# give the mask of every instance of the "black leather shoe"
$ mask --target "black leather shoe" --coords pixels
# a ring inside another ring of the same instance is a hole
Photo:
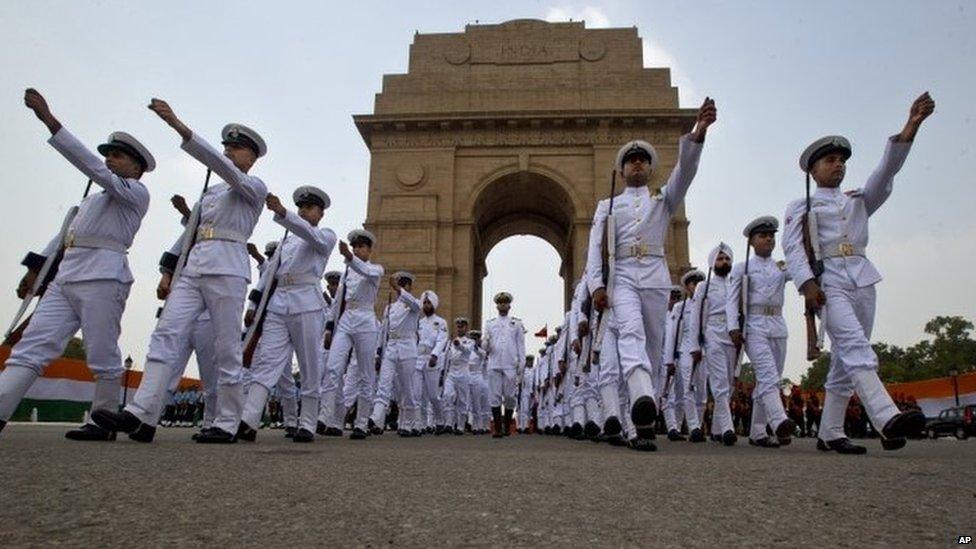
[[[236,438],[248,442],[255,442],[257,433],[256,429],[252,428],[243,421],[239,423],[238,429],[236,434]]]
[[[786,446],[790,444],[792,439],[791,438],[795,432],[796,426],[795,422],[788,418],[778,424],[775,432],[776,438],[781,446]]]
[[[362,440],[366,439],[368,435],[367,432],[357,427],[353,429],[353,430],[349,437],[350,440]]]
[[[675,429],[668,430],[667,436],[668,440],[673,441],[685,441],[686,439],[680,432]]]
[[[147,443],[152,442],[157,428],[143,423],[133,414],[124,410],[121,412],[113,412],[106,410],[97,410],[92,413],[92,419],[97,426],[105,430],[116,432],[119,431],[127,433],[130,439],[139,442]]]
[[[691,431],[689,438],[689,442],[696,443],[700,443],[707,441],[703,433],[700,428],[696,428]]]
[[[410,436],[410,432],[404,429],[401,429],[397,431],[397,436],[405,438]]]
[[[328,437],[339,437],[343,436],[343,432],[340,428],[334,427],[327,427],[321,435]]]
[[[556,425],[552,427],[551,434],[556,435],[560,435],[562,432],[562,428],[558,425]]]
[[[65,433],[65,438],[73,440],[86,441],[112,441],[116,440],[116,433],[91,424],[86,424],[78,429],[72,430]]]
[[[0,433],[3,430],[7,422],[5,421],[0,420]]]
[[[657,417],[657,410],[653,398],[646,396],[642,396],[635,401],[631,409],[631,418],[637,433],[637,437],[652,440],[654,439],[654,427]]]
[[[200,432],[196,439],[196,443],[209,444],[229,444],[238,442],[235,434],[228,432],[216,427],[211,427]]]
[[[376,425],[371,418],[368,422],[367,429],[370,434],[377,435],[383,435],[383,429]]]
[[[434,430],[434,435],[436,436],[440,436],[444,434],[445,434],[446,430],[445,426],[441,425],[437,425]]]
[[[584,432],[583,426],[579,423],[573,423],[569,430],[569,435],[571,439],[578,440],[583,440],[583,430]]]
[[[906,446],[907,442],[906,438],[881,438],[882,449],[890,451],[900,449]]]
[[[321,435],[325,435],[326,432],[328,428],[324,422],[320,421],[318,421],[316,427],[316,434]]]
[[[765,448],[779,448],[780,446],[778,442],[773,440],[769,437],[764,437],[757,440],[749,439],[749,445]]]
[[[299,443],[308,443],[313,442],[314,438],[314,434],[310,430],[306,429],[297,429],[292,438],[292,442]]]
[[[721,435],[720,440],[725,446],[734,446],[737,441],[737,436],[733,430],[729,430]]]
[[[913,410],[899,413],[892,417],[885,425],[881,432],[883,439],[902,439],[920,434],[925,427],[926,420],[924,414],[921,412]]]
[[[633,450],[640,451],[649,452],[658,450],[653,441],[646,439],[638,437],[634,437],[628,441],[628,447]]]
[[[455,427],[453,430],[453,434],[457,436],[462,436],[464,435],[464,431]]]
[[[410,432],[410,436],[413,437],[421,437],[424,433],[420,430],[416,429],[412,429]]]
[[[622,426],[618,418],[611,416],[605,420],[603,428],[603,434],[606,436],[619,436],[622,431]]]
[[[285,432],[284,437],[287,438],[293,438],[297,432],[299,428],[292,426],[290,426],[285,428]]]
[[[583,436],[587,439],[592,441],[598,438],[600,433],[600,428],[594,421],[590,420],[591,421],[587,421],[583,428]]]
[[[818,438],[817,448],[826,451],[835,451],[840,454],[857,455],[866,454],[867,450],[866,447],[853,444],[847,437],[841,438],[829,441],[823,441]]]

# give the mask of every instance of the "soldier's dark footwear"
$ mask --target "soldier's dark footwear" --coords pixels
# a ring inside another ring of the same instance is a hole
[[[657,447],[653,441],[643,438],[637,437],[633,437],[628,442],[628,447],[633,450],[640,451],[649,452],[656,451]]]
[[[779,443],[773,440],[769,437],[763,437],[759,439],[749,439],[749,445],[765,448],[778,448],[780,447]]]
[[[292,438],[292,442],[299,443],[308,443],[313,442],[314,438],[314,434],[310,430],[302,428],[297,430]]]
[[[406,438],[406,437],[410,436],[410,432],[404,429],[401,429],[397,431],[397,435],[400,437]]]
[[[618,433],[615,435],[602,435],[602,440],[608,444],[612,446],[628,446],[628,441],[624,437],[622,433]]]
[[[292,426],[290,426],[285,428],[285,432],[284,437],[287,438],[293,438],[296,433],[298,429],[299,428]]]
[[[256,440],[257,430],[251,427],[242,420],[239,424],[236,436],[239,440],[242,440],[248,442],[255,442]]]
[[[328,437],[339,437],[343,436],[343,432],[340,428],[334,427],[327,427],[321,435]]]
[[[673,441],[684,441],[687,439],[682,435],[675,429],[668,430],[667,436],[668,440]]]
[[[96,425],[107,431],[119,431],[127,433],[132,433],[138,430],[143,422],[136,416],[130,412],[124,410],[120,412],[114,412],[107,410],[101,409],[93,411],[91,418]]]
[[[78,429],[72,430],[65,433],[65,438],[72,440],[87,441],[112,441],[116,440],[116,432],[107,430],[92,424],[86,424]]]
[[[791,442],[791,438],[795,432],[796,426],[795,422],[788,418],[780,422],[775,431],[776,438],[781,446],[788,446]]]
[[[925,427],[926,420],[924,414],[919,411],[914,410],[899,413],[892,417],[885,425],[881,432],[883,439],[903,439],[909,436],[917,435],[921,433]]]
[[[706,440],[704,435],[700,428],[696,428],[691,431],[688,441],[694,443],[698,443],[705,442]]]
[[[651,440],[655,439],[654,429],[654,425],[657,418],[657,409],[653,398],[649,396],[642,396],[637,399],[632,406],[631,411],[631,418],[638,437]]]
[[[360,428],[355,427],[349,437],[350,440],[363,440],[367,438],[367,432]]]
[[[512,429],[512,410],[506,410],[503,415],[502,435],[506,437],[510,436]]]
[[[840,454],[855,455],[859,455],[868,453],[866,447],[853,444],[848,438],[844,437],[828,441],[823,441],[818,438],[817,448],[826,451],[834,451]]]
[[[457,436],[462,436],[464,435],[464,431],[460,429],[455,427],[453,430],[453,434]]]
[[[570,428],[569,433],[570,438],[577,440],[582,440],[584,437],[584,429],[582,424],[577,422],[572,424]]]
[[[316,425],[316,434],[321,435],[325,435],[326,432],[328,428],[326,424],[322,421],[318,421]]]
[[[722,434],[720,438],[721,442],[726,446],[734,446],[737,442],[737,436],[733,430],[728,430]]]
[[[434,430],[434,434],[435,436],[439,436],[445,434],[445,427],[442,425],[437,425]]]
[[[881,438],[882,449],[890,451],[900,449],[906,446],[907,442],[906,438]]]
[[[377,426],[373,420],[369,418],[368,422],[367,429],[370,434],[377,435],[382,435],[384,431],[381,427]]]
[[[622,431],[622,426],[618,418],[614,416],[611,416],[605,420],[603,428],[603,433],[605,437],[621,436],[620,435]]]
[[[3,430],[7,422],[5,421],[0,420],[0,433]]]
[[[562,432],[562,428],[558,425],[556,425],[552,427],[551,434],[556,435],[560,435]]]
[[[230,444],[238,442],[235,434],[223,430],[217,427],[212,427],[202,431],[198,435],[196,442],[204,444]]]
[[[424,434],[422,430],[416,429],[412,429],[410,432],[410,436],[413,437],[420,437]]]
[[[592,441],[596,440],[599,436],[600,432],[600,428],[594,421],[590,420],[586,422],[583,428],[583,436],[587,439]]]

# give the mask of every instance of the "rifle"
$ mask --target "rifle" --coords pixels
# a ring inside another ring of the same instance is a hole
[[[710,280],[713,266],[710,266],[707,273],[705,288],[699,308],[698,344],[703,355],[704,353],[704,348],[705,338],[704,334],[705,302],[707,301],[708,293],[710,286]],[[693,361],[689,383],[690,383],[690,390],[694,391],[694,378],[698,362]]]
[[[810,175],[807,171],[806,180],[805,212],[802,221],[802,241],[809,265],[815,279],[818,283],[824,270],[824,265],[820,250],[817,219],[816,213],[811,210],[810,185]],[[807,352],[806,357],[808,361],[816,360],[822,353],[823,341],[824,318],[821,312],[821,320],[819,332],[816,323],[816,310],[807,308],[804,313],[806,330]]]
[[[751,247],[747,239],[747,246],[745,264],[740,290],[738,323],[743,343],[736,352],[736,363],[731,386],[734,387],[741,372],[741,368],[743,363],[743,355],[747,332],[747,320],[749,301],[750,280],[748,272]]]
[[[686,305],[689,298],[686,298],[682,303],[677,322],[676,321],[674,341],[672,352],[672,359],[674,362],[676,369],[678,366],[677,362],[679,359],[679,351],[678,351],[681,332],[681,325],[682,323]],[[673,373],[669,371],[666,377],[664,389],[662,395],[662,401],[668,398],[668,390],[670,382],[673,376]]]
[[[171,279],[171,288],[174,287],[188,260],[189,253],[196,242],[197,234],[201,219],[202,201],[208,189],[212,171],[209,167],[206,172],[204,185],[199,199],[192,210],[185,227],[182,241],[181,252],[179,257]]]
[[[34,282],[23,299],[19,308],[5,334],[5,343],[13,339],[15,334],[18,340],[30,321],[29,317],[20,327],[18,324],[35,296],[41,296],[56,274],[68,243],[68,231],[79,210],[80,205],[74,205],[67,212],[60,228],[58,238],[60,244],[57,252],[52,254],[47,257],[38,272]],[[89,179],[84,192],[82,202],[86,199],[90,192],[93,180]]]
[[[390,324],[390,311],[392,303],[392,293],[388,293],[388,302],[386,308],[385,315],[386,317],[384,322],[385,326],[384,340],[382,346],[377,349],[375,368],[379,370],[381,366],[383,354],[388,344],[391,327]]]
[[[255,310],[254,320],[245,332],[243,343],[243,366],[249,368],[253,359],[253,355],[263,330],[263,324],[266,317],[266,308],[277,287],[277,280],[276,276],[281,264],[281,253],[284,247],[284,243],[290,231],[286,230],[279,245],[275,250],[273,257],[269,259],[266,269],[269,277],[268,287],[262,293]]]
[[[615,226],[615,218],[613,214],[613,206],[615,197],[616,169],[613,168],[611,178],[611,191],[605,229],[602,242],[602,250],[603,262],[601,266],[602,277],[607,296],[607,307],[610,307],[613,292],[615,268],[615,247],[616,243]],[[591,351],[592,355],[591,362],[599,365],[600,351],[606,330],[605,311],[599,311],[597,315],[597,322],[595,339]]]

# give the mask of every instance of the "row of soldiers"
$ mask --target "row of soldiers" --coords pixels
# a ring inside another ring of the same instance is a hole
[[[785,358],[787,334],[782,309],[786,282],[792,280],[804,296],[809,326],[818,320],[833,344],[820,436],[821,449],[862,454],[843,434],[843,410],[856,390],[888,449],[903,447],[906,436],[922,428],[924,415],[898,411],[877,375],[877,358],[869,346],[878,273],[865,255],[868,219],[885,201],[922,121],[935,110],[927,92],[914,102],[903,130],[890,139],[881,163],[863,188],[842,194],[839,189],[852,148],[845,138],[833,135],[816,141],[801,154],[800,166],[807,178],[807,197],[789,204],[784,219],[786,262],[772,260],[779,220],[771,215],[756,219],[742,231],[748,243],[745,261],[734,264],[731,247],[720,243],[710,254],[707,273],[690,271],[673,290],[664,250],[665,231],[694,179],[708,129],[718,118],[714,101],[706,97],[691,132],[679,138],[678,161],[665,186],[653,193],[647,183],[660,162],[656,149],[644,140],[622,146],[614,162],[625,183],[624,191],[599,202],[594,215],[585,269],[561,332],[529,376],[525,366],[524,327],[508,313],[512,296],[496,296],[500,316],[488,322],[479,341],[467,332],[467,319],[456,319],[454,338],[447,339],[433,291],[413,296],[414,275],[401,271],[388,278],[390,297],[379,323],[374,311],[385,269],[369,260],[377,239],[366,230],[354,230],[337,246],[346,266],[330,304],[318,286],[337,239],[333,230],[318,227],[331,200],[321,188],[301,187],[292,195],[298,211],[288,210],[250,170],[268,148],[257,131],[232,123],[222,130],[223,155],[184,124],[165,101],[154,99],[148,107],[180,135],[183,149],[209,169],[200,201],[182,217],[184,231],[160,262],[159,298],[166,299],[149,345],[144,377],[132,402],[118,412],[119,322],[132,279],[125,256],[148,206],[149,194],[139,178],[155,166],[152,156],[134,137],[118,131],[99,147],[104,165],[63,127],[39,93],[28,89],[24,101],[51,131],[51,144],[105,192],[86,197],[75,215],[43,252],[25,257],[28,272],[17,292],[26,299],[44,289],[44,295],[0,377],[0,421],[6,420],[35,379],[80,326],[88,344],[89,365],[96,379],[91,422],[67,435],[73,439],[112,440],[120,430],[141,443],[153,440],[163,401],[184,369],[191,350],[212,345],[212,364],[200,367],[204,387],[213,387],[212,417],[195,437],[201,444],[254,440],[267,397],[297,356],[301,377],[301,414],[293,441],[310,442],[315,434],[341,435],[342,411],[352,394],[356,410],[352,440],[380,433],[396,385],[404,435],[420,431],[424,394],[444,430],[467,412],[472,364],[484,360],[496,436],[507,435],[517,399],[529,400],[541,425],[563,425],[639,451],[655,450],[654,425],[660,408],[673,438],[684,421],[693,441],[702,441],[702,395],[710,388],[715,402],[711,433],[726,445],[735,444],[728,397],[744,352],[756,372],[750,442],[767,448],[788,443],[795,426],[785,414],[778,389]],[[250,274],[246,244],[264,207],[286,231],[250,296],[243,346],[240,326]],[[46,280],[54,257],[61,261],[56,275]],[[245,393],[245,352],[251,380]],[[208,186],[211,171],[223,182]]]

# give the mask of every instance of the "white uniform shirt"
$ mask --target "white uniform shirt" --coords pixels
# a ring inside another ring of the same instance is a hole
[[[341,279],[336,299],[331,308],[330,321],[335,321],[339,316],[339,311],[344,297],[345,303],[344,310],[336,328],[340,328],[347,333],[363,333],[377,331],[376,318],[374,311],[375,301],[379,288],[379,283],[384,273],[383,267],[370,262],[366,262],[353,255],[351,260],[346,261],[349,268]]]
[[[449,372],[456,373],[468,373],[472,357],[475,353],[475,344],[473,340],[466,336],[453,338],[447,345],[445,356]]]
[[[677,363],[677,358],[674,354],[676,341],[677,343],[677,351],[682,354],[688,353],[691,347],[689,342],[691,317],[695,304],[691,299],[687,298],[675,304],[669,312],[665,331],[664,364]]]
[[[672,284],[670,274],[663,252],[648,252],[661,255],[646,255],[639,257],[619,257],[625,250],[637,246],[658,247],[662,250],[670,219],[684,198],[696,173],[703,144],[693,142],[688,134],[679,140],[678,161],[661,193],[652,195],[648,187],[628,187],[614,199],[613,213],[616,221],[616,248],[618,256],[615,268],[616,284],[626,283],[639,289],[670,288]],[[590,293],[603,286],[601,249],[609,207],[609,198],[599,202],[594,215],[587,256],[586,277]]]
[[[524,364],[525,354],[525,346],[524,342],[525,330],[520,319],[507,315],[489,320],[486,324],[481,344],[482,348],[488,353],[488,370],[515,370],[520,371]]]
[[[728,331],[726,302],[728,295],[728,276],[722,277],[712,273],[710,280],[700,282],[697,286],[694,294],[692,310],[688,326],[691,332],[688,338],[688,351],[700,351],[700,337],[704,331],[704,339],[714,343],[732,344]],[[708,293],[705,297],[706,288]]]
[[[384,331],[384,337],[392,343],[396,341],[408,341],[416,344],[422,306],[421,302],[409,292],[401,288],[397,300],[390,304],[388,310],[384,310],[384,322],[388,319],[389,323],[383,327],[388,332],[389,336]]]
[[[121,178],[110,171],[101,159],[92,153],[66,129],[63,127],[47,141],[71,163],[104,191],[90,195],[82,201],[77,214],[69,227],[68,236],[91,237],[115,242],[128,249],[148,209],[150,197],[146,188],[139,180]],[[131,283],[133,279],[125,253],[105,248],[70,247],[66,250],[59,266],[56,278],[57,282],[74,282],[92,280],[114,280],[124,283]],[[55,235],[41,254],[46,257],[56,253],[62,244]]]
[[[443,318],[435,314],[428,316],[422,314],[418,322],[418,354],[425,356],[433,356],[438,357],[442,356],[448,341],[448,334],[446,323]]]
[[[236,233],[246,241],[250,236],[257,222],[267,194],[267,188],[261,179],[244,173],[222,154],[194,133],[189,140],[184,141],[181,147],[192,156],[212,170],[224,182],[210,186],[196,207],[200,208],[200,229],[212,228]],[[245,242],[210,239],[196,241],[190,253],[182,274],[192,276],[215,275],[237,276],[250,280],[250,267]]]
[[[337,240],[335,233],[331,229],[314,227],[293,211],[287,211],[284,217],[274,216],[274,221],[291,231],[279,245],[276,252],[281,257],[277,272],[273,274],[267,268],[268,261],[262,264],[264,268],[258,285],[263,290],[270,287],[270,277],[275,276],[279,282],[268,304],[268,311],[278,314],[296,314],[325,309],[326,305],[319,282],[325,270],[328,260]],[[290,276],[304,276],[315,280],[315,284],[287,284]]]
[[[785,267],[780,267],[772,257],[764,258],[757,256],[752,256],[749,261],[749,293],[747,301],[749,307],[769,307],[779,309],[780,314],[747,314],[747,338],[754,336],[777,338],[784,338],[788,336],[786,325],[781,312],[784,301],[785,282],[790,278]],[[745,262],[735,263],[729,277],[729,283],[726,306],[727,331],[739,329],[738,323],[742,278],[745,268]]]

